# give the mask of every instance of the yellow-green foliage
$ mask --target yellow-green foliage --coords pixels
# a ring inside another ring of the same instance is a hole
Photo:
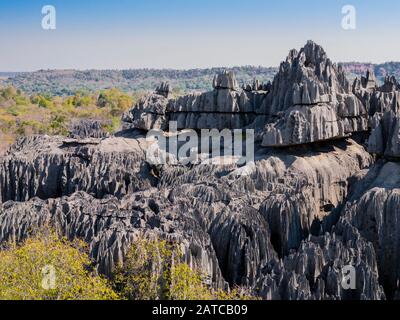
[[[120,91],[116,89],[108,89],[110,90],[105,90],[100,93],[97,101],[97,105],[102,108],[109,108],[111,111],[111,115],[115,116],[122,113],[127,110],[132,106],[133,100],[129,95],[125,94]]]
[[[0,88],[0,134],[9,137],[8,141],[13,141],[16,136],[38,134],[63,135],[67,134],[69,124],[72,119],[79,118],[102,120],[110,125],[105,125],[105,129],[112,134],[120,128],[120,120],[122,113],[129,109],[144,93],[135,93],[130,96],[116,89],[111,89],[92,94],[82,91],[77,92],[72,96],[65,97],[53,96],[42,94],[36,94],[28,97],[20,91],[12,87]],[[0,149],[5,147],[1,144]]]
[[[201,274],[191,269],[187,264],[183,263],[181,253],[178,245],[164,240],[152,239],[154,240],[139,240],[134,243],[128,252],[123,266],[118,267],[114,276],[114,283],[116,290],[120,292],[121,296],[127,299],[134,300],[153,300],[157,299],[166,300],[236,300],[252,299],[253,297],[244,290],[239,288],[226,292],[222,290],[213,290],[206,285]]]
[[[123,267],[118,267],[114,277],[114,281],[116,288],[125,298],[133,300],[153,300],[166,298],[169,279],[167,273],[171,265],[174,258],[175,247],[165,241],[154,241],[138,240],[130,249],[125,259]]]
[[[71,243],[64,239],[59,239],[53,232],[43,231],[27,240],[21,245],[11,245],[6,249],[0,251],[0,300],[82,300],[117,299],[118,297],[105,279],[90,272],[91,262],[88,257],[84,244],[79,241]],[[48,281],[47,277],[51,276],[48,270],[54,270],[54,283]]]

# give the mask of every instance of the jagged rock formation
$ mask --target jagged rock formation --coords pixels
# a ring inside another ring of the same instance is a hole
[[[265,106],[266,112],[279,120],[267,124],[263,140],[263,146],[282,146],[295,145],[344,137],[353,132],[366,131],[368,127],[367,111],[361,102],[351,91],[350,85],[346,78],[342,69],[331,62],[322,48],[311,41],[299,52],[292,50],[285,62],[281,64],[280,69],[272,84],[272,89],[266,100]]]
[[[400,157],[400,149],[399,145],[400,139],[399,115],[400,111],[400,87],[396,79],[390,76],[386,77],[383,85],[379,87],[375,84],[375,79],[372,73],[367,73],[367,76],[360,81],[356,79],[353,85],[353,91],[359,98],[367,109],[369,114],[369,125],[371,132],[368,143],[368,152],[389,158],[395,158]]]
[[[94,120],[81,119],[79,120],[75,120],[71,123],[69,131],[69,137],[77,139],[94,138],[106,138],[109,134],[105,131],[103,126],[107,123],[103,123],[105,122]]]
[[[156,237],[177,241],[184,246],[184,259],[194,268],[198,268],[208,274],[213,284],[220,287],[224,287],[225,283],[220,273],[217,260],[209,239],[193,218],[174,208],[167,199],[160,200],[159,190],[149,189],[143,192],[134,193],[119,200],[111,195],[98,200],[83,192],[78,192],[69,197],[44,200],[36,198],[24,203],[6,202],[0,209],[0,232],[2,241],[13,240],[19,241],[25,238],[29,231],[49,223],[71,239],[79,237],[90,244],[90,255],[98,264],[99,271],[109,274],[116,265],[123,262],[123,258],[131,243],[139,238],[148,237]]]
[[[123,115],[122,120],[122,128],[126,130],[131,129],[139,129],[144,130],[159,129],[163,130],[166,129],[168,124],[166,112],[167,112],[169,89],[170,91],[169,85],[163,84],[157,88],[155,92],[140,99],[138,103],[130,110]]]
[[[252,84],[247,84],[242,86],[242,89],[249,92],[254,91],[267,91],[267,92],[271,90],[271,82],[265,83],[267,84],[261,83],[260,83],[258,79],[254,79]]]
[[[38,226],[50,222],[70,238],[81,237],[90,243],[91,255],[98,263],[99,270],[109,274],[116,263],[121,262],[129,244],[140,235],[165,237],[178,240],[185,245],[186,258],[189,263],[207,273],[214,286],[225,287],[225,283],[245,285],[255,289],[261,280],[260,270],[273,261],[279,266],[279,260],[288,253],[288,249],[297,250],[310,233],[312,222],[321,219],[344,200],[347,190],[345,182],[351,175],[370,164],[371,158],[359,145],[351,141],[332,148],[322,146],[319,151],[267,152],[263,149],[257,150],[257,159],[245,176],[236,165],[219,166],[200,164],[193,167],[172,166],[166,165],[155,171],[140,155],[148,147],[140,135],[129,139],[124,137],[95,140],[63,140],[58,137],[40,137],[22,140],[9,151],[9,157],[5,162],[12,167],[19,162],[19,169],[11,172],[19,184],[12,188],[19,192],[3,192],[3,200],[15,200],[24,202],[6,201],[0,211],[0,240],[21,239]],[[50,189],[64,179],[51,182],[47,176],[26,175],[26,172],[36,172],[31,167],[40,162],[44,168],[39,172],[49,172],[48,166],[55,172],[68,172],[72,174],[78,169],[83,178],[70,189],[61,188],[58,194],[51,194]],[[310,296],[304,288],[288,280],[291,274],[284,266],[280,269],[283,276],[274,280],[282,292],[294,290],[303,298]],[[74,160],[78,153],[93,155],[85,158],[84,170],[76,164]],[[340,267],[331,272],[336,275],[336,288],[340,285]],[[331,296],[324,286],[319,289],[320,298]],[[31,186],[46,186],[49,194],[41,193]],[[129,167],[133,158],[139,171],[130,172]],[[96,178],[92,183],[86,183],[86,171]],[[275,292],[273,298],[294,298],[283,293],[279,294]],[[368,281],[379,287],[372,273]],[[346,297],[340,292],[333,296],[338,299]],[[123,180],[129,171],[131,183]],[[113,189],[106,181],[114,182]],[[371,291],[367,298],[375,298]],[[115,162],[124,157],[126,162]],[[295,210],[289,209],[301,202]],[[50,162],[52,158],[63,160]],[[307,287],[313,287],[311,279]],[[146,179],[139,182],[139,176]],[[323,261],[328,265],[330,260]]]
[[[394,76],[386,76],[384,80],[384,84],[377,90],[384,92],[391,92],[400,90],[400,85],[397,80]]]
[[[361,77],[361,84],[364,89],[368,90],[372,90],[376,88],[377,84],[377,83],[374,72],[372,70],[368,70],[365,77]]]
[[[364,240],[356,229],[344,220],[341,220],[330,234],[327,233],[319,237],[311,236],[303,242],[297,251],[288,255],[279,264],[269,263],[262,269],[260,279],[260,291],[262,296],[269,299],[298,300],[335,300],[339,299],[354,300],[378,300],[385,299],[385,295],[378,281],[378,273],[374,250],[371,244]],[[344,278],[343,272],[344,266],[354,265],[356,274],[356,290],[344,290],[342,283]]]
[[[400,290],[399,283],[400,275],[399,271],[400,257],[399,219],[400,207],[400,163],[388,162],[381,160],[369,170],[360,172],[354,179],[350,198],[345,207],[343,214],[355,227],[359,229],[362,236],[373,244],[376,251],[380,277],[389,298],[399,297]]]
[[[213,91],[202,93],[195,93],[180,97],[167,99],[170,86],[163,83],[156,89],[155,93],[149,95],[140,100],[122,119],[125,129],[133,128],[146,130],[157,129],[166,129],[170,121],[177,121],[177,129],[223,129],[227,128],[232,129],[240,129],[250,124],[255,120],[257,111],[261,105],[267,93],[268,85],[261,85],[255,81],[250,89],[240,90],[235,75],[231,72],[223,72],[216,75],[213,81]]]
[[[390,110],[383,114],[375,114],[371,121],[373,129],[370,137],[368,143],[368,150],[372,153],[384,156],[388,158],[400,158],[400,114],[394,112]]]
[[[9,200],[26,201],[34,197],[45,199],[70,195],[76,191],[83,191],[93,194],[97,199],[109,194],[119,197],[132,192],[146,189],[152,186],[154,179],[150,173],[151,168],[144,165],[145,152],[141,149],[146,147],[144,139],[137,140],[133,139],[117,138],[76,140],[59,137],[40,136],[20,139],[0,160],[0,200],[4,202]]]
[[[156,94],[164,96],[166,98],[168,98],[171,90],[171,87],[169,83],[167,82],[162,82],[156,89]]]
[[[233,72],[232,71],[228,72],[224,71],[223,73],[218,74],[214,77],[213,84],[213,88],[216,89],[222,89],[237,90],[238,88],[238,84],[235,76]]]
[[[69,138],[41,136],[20,139],[0,160],[0,243],[12,239],[19,241],[37,228],[48,223],[70,238],[81,237],[90,244],[90,253],[100,272],[111,274],[115,265],[122,262],[130,244],[140,237],[159,237],[177,241],[182,245],[186,262],[206,275],[211,285],[220,289],[239,285],[247,287],[264,299],[371,299],[400,298],[400,242],[398,238],[400,203],[400,165],[396,162],[399,156],[399,86],[395,78],[387,77],[383,85],[378,87],[373,73],[368,73],[351,87],[342,70],[330,61],[321,47],[311,41],[299,52],[291,51],[272,83],[262,84],[256,81],[240,89],[234,75],[228,71],[215,76],[212,91],[171,98],[169,84],[163,83],[123,116],[123,131],[111,137],[100,136],[95,125],[78,125]],[[157,142],[145,138],[146,131],[157,129],[168,130],[169,121],[177,121],[177,129],[219,129],[254,128],[259,139],[255,144],[254,161],[241,166],[233,162],[218,162],[221,158],[186,164],[176,162],[155,165],[147,158],[147,151],[155,149],[168,154],[169,150],[161,150]],[[356,274],[356,289],[347,291],[342,282],[346,266],[354,266]],[[357,133],[372,130],[367,138]]]
[[[176,121],[178,129],[182,129],[186,128],[193,129],[223,129],[227,128],[232,129],[240,129],[245,127],[254,121],[256,108],[261,102],[265,96],[265,92],[244,91],[239,89],[235,76],[232,72],[225,72],[217,75],[214,79],[213,84],[214,91],[198,94],[193,94],[170,100],[168,108],[170,121]]]

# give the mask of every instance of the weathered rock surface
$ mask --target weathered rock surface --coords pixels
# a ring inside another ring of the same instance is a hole
[[[114,195],[120,197],[134,191],[150,188],[156,179],[150,174],[151,168],[144,163],[145,153],[145,139],[129,139],[112,137],[105,139],[88,139],[84,140],[68,139],[61,137],[37,136],[36,137],[22,138],[0,160],[0,200],[4,202],[9,200],[26,201],[34,197],[38,197],[44,199],[60,197],[64,195],[70,195],[76,191],[85,191],[100,199],[107,194]]]
[[[156,92],[145,97],[126,114],[122,119],[125,129],[133,128],[146,130],[157,129],[166,129],[168,125],[169,121],[177,121],[177,129],[240,129],[254,122],[256,115],[256,110],[260,108],[267,93],[268,85],[261,85],[256,80],[248,90],[239,89],[235,76],[232,72],[223,72],[216,75],[213,81],[213,91],[202,93],[195,93],[175,98],[167,99],[170,88],[168,84],[162,84],[156,90]]]
[[[164,96],[166,98],[168,98],[171,90],[171,87],[169,83],[167,82],[162,82],[156,89],[156,94]]]
[[[237,90],[238,88],[238,84],[235,76],[233,72],[232,71],[228,72],[225,71],[215,76],[213,82],[213,88],[216,89],[224,89]]]
[[[215,77],[212,91],[170,99],[170,86],[164,82],[151,94],[145,97],[123,117],[124,130],[112,137],[102,137],[97,126],[86,123],[77,125],[69,138],[41,136],[20,139],[0,160],[0,243],[12,239],[20,241],[40,226],[50,224],[70,238],[81,237],[90,244],[90,253],[100,272],[110,274],[116,264],[121,263],[131,243],[139,237],[160,237],[177,241],[183,246],[186,263],[204,273],[213,287],[245,286],[264,299],[371,299],[400,298],[400,242],[399,238],[400,186],[399,100],[399,83],[392,77],[387,77],[383,85],[379,87],[372,72],[356,81],[351,88],[341,68],[333,64],[320,46],[310,41],[300,52],[292,51],[272,83],[245,85],[240,89],[233,73],[223,72]],[[221,158],[182,165],[178,162],[155,165],[147,158],[147,151],[158,147],[155,141],[145,139],[143,132],[155,129],[168,129],[169,121],[177,121],[178,129],[234,129],[253,128],[260,139],[255,145],[254,161],[241,166],[232,161],[220,162]],[[341,283],[347,266],[355,267],[356,289],[348,290]],[[356,134],[368,130],[372,131],[366,140]]]
[[[105,131],[103,126],[107,123],[102,121],[94,120],[81,119],[79,120],[75,120],[71,123],[69,131],[69,137],[77,139],[94,138],[104,138],[110,135]]]
[[[368,143],[368,151],[375,154],[391,159],[400,157],[400,149],[399,145],[400,141],[399,114],[400,116],[400,86],[395,78],[391,76],[386,77],[382,86],[378,87],[375,83],[374,77],[369,71],[366,77],[362,77],[361,81],[356,79],[353,85],[353,91],[360,99],[368,111],[369,115],[369,127],[371,131]],[[374,80],[369,80],[371,78]]]
[[[177,241],[183,245],[185,260],[195,269],[197,268],[206,273],[215,286],[223,287],[225,283],[219,270],[218,263],[209,238],[190,215],[185,215],[182,211],[174,210],[174,205],[164,198],[160,199],[159,190],[149,189],[144,192],[134,193],[119,200],[111,195],[98,200],[83,192],[78,192],[69,197],[45,200],[35,198],[27,202],[20,203],[8,201],[0,208],[0,235],[1,241],[15,240],[19,241],[25,238],[29,232],[47,224],[53,225],[57,230],[71,239],[78,238],[83,239],[90,244],[90,255],[98,264],[99,271],[109,274],[118,263],[123,263],[123,258],[131,243],[139,238],[156,236],[160,238]]]
[[[214,286],[224,287],[226,281],[232,285],[244,285],[255,289],[262,279],[260,272],[269,262],[280,266],[279,260],[300,247],[302,241],[307,241],[314,221],[322,219],[345,200],[347,193],[347,178],[370,165],[372,158],[354,141],[338,142],[333,146],[320,146],[318,150],[305,149],[274,151],[257,147],[256,161],[243,169],[233,164],[224,166],[200,164],[193,166],[162,166],[156,169],[146,163],[143,155],[148,143],[139,136],[135,138],[119,138],[75,140],[56,137],[39,137],[22,140],[12,148],[3,160],[2,179],[3,206],[0,215],[0,240],[21,239],[38,226],[50,222],[71,238],[81,237],[90,243],[92,256],[97,262],[100,271],[110,273],[115,264],[122,261],[129,244],[140,235],[174,238],[184,243],[187,262],[207,273]],[[299,299],[313,295],[298,288],[296,283],[286,282],[288,275],[284,266],[281,271],[285,276],[276,280],[275,286],[287,291],[297,290]],[[287,298],[295,296],[275,293],[273,297]],[[319,298],[329,296],[322,287]],[[340,280],[340,269],[333,272]],[[334,297],[345,298],[340,291]],[[69,172],[69,179],[65,179],[64,172]],[[16,183],[9,183],[11,175]],[[264,298],[272,295],[263,293]],[[374,298],[371,293],[367,297]]]
[[[309,143],[343,137],[354,132],[367,131],[368,125],[367,110],[358,98],[351,91],[350,85],[346,78],[343,70],[331,62],[322,48],[310,40],[299,52],[292,50],[286,60],[281,64],[280,69],[272,84],[272,88],[265,101],[264,111],[279,120],[267,124],[263,140],[263,146],[284,146]]]
[[[259,91],[249,91],[239,90],[234,74],[230,72],[216,75],[213,85],[214,90],[209,92],[198,94],[198,93],[185,96],[170,100],[168,107],[169,117],[169,121],[176,121],[178,129],[226,129],[241,129],[252,123],[255,119],[255,113],[257,108],[262,102],[267,92]]]
[[[383,114],[375,114],[371,121],[372,129],[373,127],[368,143],[368,150],[372,153],[384,156],[389,159],[394,158],[400,158],[400,113],[396,113],[390,110]]]
[[[400,289],[399,285],[400,275],[399,269],[400,263],[400,225],[399,221],[400,207],[400,164],[396,162],[388,162],[381,160],[368,171],[363,171],[355,177],[352,188],[351,195],[343,211],[344,217],[354,225],[360,232],[363,237],[374,245],[376,251],[380,277],[389,298],[399,297]]]
[[[270,262],[262,269],[260,278],[260,292],[263,297],[269,299],[298,300],[377,300],[386,299],[383,289],[379,284],[379,276],[376,263],[375,252],[373,246],[362,238],[357,230],[342,219],[335,227],[331,234],[327,233],[318,237],[312,236],[302,243],[299,249],[285,257],[278,265]],[[345,266],[354,266],[356,276],[356,285],[354,290],[344,290],[343,283]]]
[[[167,119],[167,110],[169,90],[170,90],[169,85],[161,84],[160,88],[157,88],[155,93],[150,94],[140,99],[138,103],[130,110],[123,115],[122,119],[123,129],[139,129],[144,130],[159,129],[163,130],[166,129],[168,124]]]

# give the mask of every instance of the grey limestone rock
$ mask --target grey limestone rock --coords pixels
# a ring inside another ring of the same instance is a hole
[[[148,131],[154,129],[159,129],[163,130],[167,128],[168,125],[167,120],[167,111],[169,90],[170,90],[169,84],[162,83],[156,90],[156,92],[147,95],[140,99],[138,103],[122,116],[122,124],[123,129],[139,129]]]
[[[279,71],[272,84],[272,88],[265,101],[264,111],[279,120],[271,121],[266,125],[263,141],[263,146],[286,146],[342,138],[354,132],[366,131],[368,127],[367,110],[359,99],[351,91],[350,85],[346,78],[343,70],[331,62],[322,48],[310,40],[299,52],[292,50],[286,60],[281,65]]]
[[[392,111],[386,111],[383,115],[375,114],[371,122],[372,124],[372,131],[368,141],[368,150],[372,153],[384,156],[389,159],[396,158],[400,158],[400,114]]]
[[[224,71],[224,72],[218,74],[214,77],[213,84],[213,88],[216,89],[222,89],[237,90],[238,88],[238,84],[235,75],[232,71],[226,72],[228,71]]]
[[[84,140],[64,139],[60,137],[36,137],[19,141],[3,160],[1,170],[1,187],[3,205],[0,211],[0,240],[16,239],[20,240],[37,227],[49,222],[70,238],[81,237],[90,244],[91,254],[101,272],[110,273],[115,265],[122,261],[129,244],[140,236],[158,236],[177,240],[184,245],[186,261],[193,267],[205,271],[214,286],[241,285],[256,290],[261,278],[260,270],[273,261],[276,266],[292,250],[296,251],[307,238],[314,220],[324,218],[332,208],[344,201],[348,190],[345,182],[352,174],[369,165],[371,158],[359,145],[351,141],[331,147],[323,145],[318,152],[309,149],[278,152],[257,148],[255,163],[245,171],[233,164],[223,166],[207,164],[188,166],[165,165],[155,169],[145,162],[143,153],[148,143],[139,136]],[[283,290],[297,290],[297,283],[274,280],[275,285]],[[287,298],[285,294],[274,293],[274,297]],[[305,299],[310,295],[298,295],[297,299]],[[303,279],[305,286],[311,286],[307,280]]]
[[[108,132],[104,131],[104,126],[109,123],[97,120],[79,119],[81,120],[72,120],[69,131],[69,137],[78,139],[93,138],[104,138],[109,136]]]
[[[389,298],[397,297],[399,292],[399,279],[400,275],[399,270],[400,258],[399,235],[400,191],[400,164],[396,162],[389,162],[381,160],[368,170],[360,172],[353,180],[349,200],[343,210],[343,216],[360,231],[360,233],[365,239],[373,244],[376,252],[379,271],[382,283]]]
[[[164,96],[165,98],[169,98],[170,90],[171,92],[171,87],[169,83],[167,82],[163,82],[156,88],[155,92],[156,94]]]
[[[186,263],[205,274],[210,285],[216,288],[243,286],[264,299],[312,300],[327,299],[344,300],[348,299],[375,300],[400,297],[400,257],[399,253],[400,171],[398,160],[400,154],[399,85],[394,77],[386,77],[384,85],[378,86],[372,71],[350,86],[341,67],[332,63],[322,48],[311,41],[299,52],[292,50],[271,84],[261,84],[257,81],[240,89],[233,73],[223,72],[215,77],[212,91],[170,98],[170,85],[163,83],[156,90],[139,101],[123,118],[123,130],[114,136],[102,136],[96,123],[79,123],[71,132],[70,137],[33,136],[19,139],[0,159],[0,243],[10,240],[21,241],[40,226],[49,224],[71,239],[83,238],[90,245],[90,254],[100,272],[110,275],[117,264],[122,263],[129,246],[140,237],[158,237],[181,243]],[[178,163],[152,164],[147,157],[147,151],[158,145],[146,139],[143,132],[155,129],[168,130],[169,121],[177,121],[177,129],[255,129],[259,141],[255,142],[254,161],[241,166],[224,156],[225,163],[218,163],[219,158],[186,165]],[[356,273],[356,289],[348,291],[342,285],[345,266],[353,266]],[[356,134],[371,129],[366,141]]]
[[[71,194],[78,190],[87,192],[98,198],[102,198],[105,194],[111,194],[119,197],[131,192],[145,189],[151,187],[154,182],[154,177],[150,174],[151,168],[144,162],[146,143],[145,138],[135,139],[129,139],[112,137],[104,139],[94,139],[84,140],[66,139],[62,137],[36,136],[20,139],[0,160],[0,198],[2,202],[10,200],[21,201],[26,201],[35,196],[44,199],[55,198]]]
[[[299,300],[378,300],[385,299],[385,294],[382,287],[379,283],[379,277],[374,248],[371,244],[362,238],[356,228],[352,227],[347,221],[341,220],[332,232],[317,237],[313,236],[302,242],[298,250],[291,253],[278,264],[270,263],[263,267],[259,281],[260,295],[268,299]],[[355,270],[356,286],[354,290],[344,290],[342,283],[344,276],[344,269],[348,266],[352,266]]]

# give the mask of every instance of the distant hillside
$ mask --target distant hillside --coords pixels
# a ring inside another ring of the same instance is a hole
[[[37,93],[45,93],[53,95],[72,95],[78,91],[86,91],[90,93],[105,89],[116,88],[128,93],[152,90],[162,81],[169,81],[175,91],[184,93],[192,91],[205,91],[211,89],[212,80],[215,74],[225,68],[210,68],[208,69],[174,70],[170,69],[141,69],[119,70],[89,70],[85,71],[69,70],[43,70],[35,72],[21,73],[0,73],[0,84],[5,86],[12,85],[28,94]],[[369,63],[350,62],[342,64],[351,81],[356,77],[364,76],[368,69],[374,69],[378,80],[382,81],[386,75],[394,75],[400,79],[400,62],[392,62],[376,65]],[[263,82],[271,81],[279,68],[244,66],[226,69],[234,71],[240,84],[249,83],[255,78]]]
[[[4,82],[5,85],[12,85],[22,90],[27,93],[49,93],[55,95],[69,95],[81,90],[92,92],[104,89],[112,88],[116,88],[126,92],[131,92],[141,90],[154,90],[157,85],[162,81],[168,80],[171,84],[173,89],[184,92],[209,90],[212,84],[212,80],[215,74],[225,68],[212,68],[210,69],[174,70],[139,69],[125,70],[90,70],[86,71],[66,70],[44,70],[28,73],[19,73],[14,75]],[[244,66],[231,68],[236,74],[240,84],[251,82],[255,77],[261,81],[267,81],[272,80],[277,70],[272,68]]]
[[[16,77],[14,76],[18,73],[6,72],[0,72],[0,85],[2,85],[4,81],[5,81],[9,78],[12,77]]]
[[[373,69],[378,80],[382,82],[387,75],[393,75],[400,80],[400,62],[389,62],[375,65],[370,63],[365,63],[351,62],[349,63],[341,63],[345,70],[348,75],[349,79],[353,80],[355,77],[359,77],[365,74],[368,69]]]

